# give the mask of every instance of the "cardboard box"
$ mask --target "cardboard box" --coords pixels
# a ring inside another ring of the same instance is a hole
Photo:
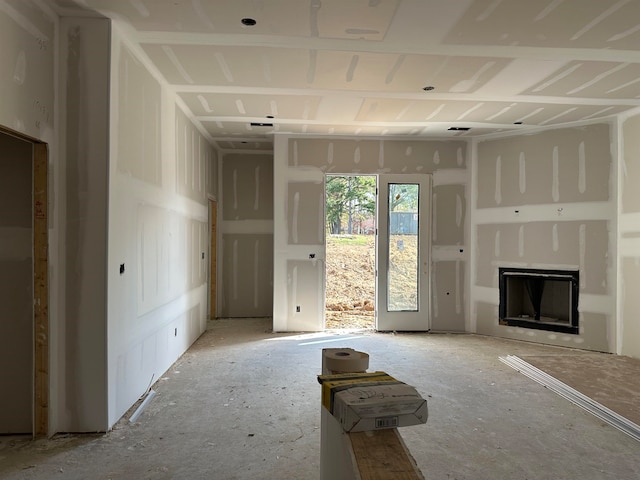
[[[373,372],[369,373],[328,375],[319,375],[319,380],[322,384],[322,404],[338,421],[346,432],[354,432],[406,426],[426,423],[428,416],[427,401],[412,387],[399,381],[383,372]]]

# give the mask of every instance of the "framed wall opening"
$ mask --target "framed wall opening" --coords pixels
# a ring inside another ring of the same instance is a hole
[[[376,236],[376,199],[377,177],[373,175],[325,175],[325,244],[326,250],[325,293],[325,329],[371,329],[375,328]]]
[[[500,296],[499,311],[499,321],[501,325],[552,331],[573,334],[579,334],[579,315],[578,311],[579,271],[509,268],[499,268],[499,292]]]
[[[31,409],[31,432],[34,437],[48,436],[49,430],[49,317],[48,313],[49,297],[48,270],[48,148],[47,144],[0,125],[0,136],[15,139],[30,146],[29,153],[19,157],[20,162],[31,162],[31,178],[25,187],[31,190],[25,194],[30,201],[30,211],[31,263],[30,288],[33,304],[31,315],[30,342],[22,347],[31,359],[27,374],[30,385]],[[14,342],[13,338],[6,338],[5,341]]]

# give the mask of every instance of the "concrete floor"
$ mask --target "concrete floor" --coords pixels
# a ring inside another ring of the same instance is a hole
[[[60,435],[51,440],[31,441],[15,437],[0,437],[0,479],[319,479],[320,388],[315,376],[320,373],[322,347],[351,347],[371,354],[370,370],[382,370],[416,387],[429,401],[430,417],[426,425],[401,428],[403,438],[427,479],[511,480],[558,479],[640,479],[640,444],[497,360],[502,355],[543,355],[564,350],[560,348],[465,334],[272,334],[269,319],[236,319],[211,322],[208,330],[194,345],[154,386],[158,392],[134,425],[123,419],[107,435]]]

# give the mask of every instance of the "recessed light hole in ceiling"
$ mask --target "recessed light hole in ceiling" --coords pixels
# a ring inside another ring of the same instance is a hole
[[[248,17],[246,17],[241,19],[241,23],[245,26],[255,26],[257,22],[255,19]]]
[[[423,90],[426,91],[431,91],[435,89],[435,87],[433,86],[427,86],[423,87]]]
[[[452,131],[469,131],[470,129],[470,127],[451,127],[447,130]]]

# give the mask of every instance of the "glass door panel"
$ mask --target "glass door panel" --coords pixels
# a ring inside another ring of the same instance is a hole
[[[430,177],[426,175],[381,175],[379,180],[378,223],[378,238],[377,319],[376,326],[378,330],[401,330],[424,331],[429,330],[429,237],[428,232],[429,220]]]

